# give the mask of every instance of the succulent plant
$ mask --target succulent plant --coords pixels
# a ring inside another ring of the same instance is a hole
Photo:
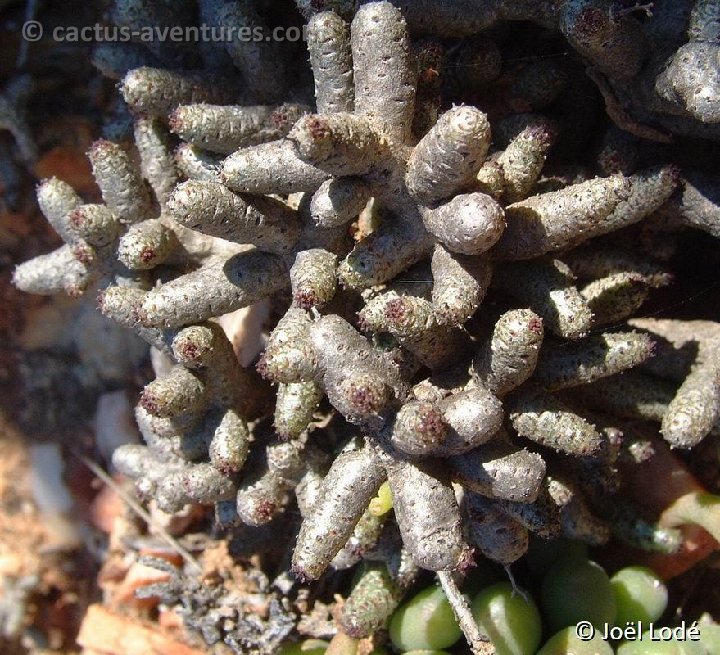
[[[303,518],[293,556],[293,570],[306,580],[368,560],[340,621],[350,635],[365,636],[385,624],[419,567],[443,573],[466,570],[476,551],[506,567],[526,553],[529,532],[602,544],[614,535],[649,548],[673,548],[632,506],[619,507],[617,459],[624,453],[616,417],[661,421],[663,437],[674,447],[691,448],[717,427],[720,418],[718,324],[633,318],[652,290],[672,281],[651,241],[663,237],[657,218],[672,212],[667,230],[690,224],[720,235],[715,178],[682,174],[663,153],[639,171],[626,151],[628,137],[608,134],[594,178],[577,165],[566,175],[544,174],[545,162],[565,125],[534,111],[558,96],[541,98],[539,79],[565,85],[564,73],[539,68],[513,79],[515,110],[492,122],[479,107],[462,104],[439,111],[439,86],[427,72],[444,59],[429,41],[413,43],[403,13],[416,31],[474,35],[500,20],[528,19],[557,29],[617,95],[641,75],[647,52],[635,35],[645,28],[633,17],[596,0],[532,3],[470,1],[451,6],[432,1],[408,2],[328,3],[337,13],[306,3],[308,48],[315,81],[314,110],[281,90],[289,63],[268,47],[234,42],[197,52],[102,47],[94,54],[98,66],[120,79],[123,97],[134,114],[139,169],[126,148],[102,139],[89,153],[104,204],[87,204],[66,184],[54,178],[39,185],[37,202],[66,245],[17,267],[14,283],[27,292],[77,295],[97,287],[101,312],[140,335],[171,365],[142,391],[135,415],[147,445],[120,447],[112,461],[135,481],[139,493],[171,513],[188,503],[214,504],[222,526],[268,524],[295,496]],[[277,314],[256,370],[239,365],[229,338],[214,319],[268,299]],[[711,123],[707,107],[686,89],[687,71],[673,60],[658,83],[659,95],[686,104],[680,133]],[[183,9],[145,2],[116,2],[112,18],[119,26],[184,20]],[[201,0],[199,13],[208,24],[260,25],[252,3]],[[717,47],[709,31],[711,2],[697,1],[690,20],[693,58]],[[491,46],[475,38],[459,56],[491,60]],[[330,438],[312,421],[319,407],[342,427]],[[373,511],[373,498],[388,481],[393,513]],[[631,251],[626,235],[638,235],[651,244]],[[714,75],[699,63],[692,69],[704,78]],[[669,130],[678,121],[653,114]],[[232,65],[241,71],[245,90],[239,88]],[[185,142],[172,152],[172,132]]]

